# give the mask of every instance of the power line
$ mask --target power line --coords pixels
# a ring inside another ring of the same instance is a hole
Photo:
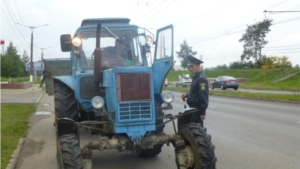
[[[21,19],[22,23],[24,23],[23,19],[19,11],[16,1],[14,0],[14,2],[16,6],[18,13]]]
[[[290,19],[277,22],[276,21],[273,25],[284,23],[296,20],[300,19],[300,17],[298,17]]]
[[[300,7],[300,5],[293,7],[286,10],[294,9],[298,7]]]
[[[241,30],[239,31],[238,31],[230,33],[224,35],[220,35],[215,37],[205,39],[198,41],[196,41],[189,44],[194,44],[202,42],[207,41],[214,39],[215,39],[229,35],[237,34],[238,33],[243,32],[246,30]]]
[[[210,58],[217,58],[229,56],[235,55],[239,53],[241,53],[242,55],[243,51],[238,51],[236,52],[229,53],[217,54],[201,54],[204,56],[208,56]],[[280,48],[293,47],[297,46],[300,47],[300,45],[291,45],[289,46],[284,46],[270,47],[268,48]],[[280,53],[280,51],[284,52],[286,50],[296,50],[300,49],[300,48],[293,48],[291,49],[277,49],[277,50],[275,49],[275,51],[279,51]],[[274,51],[274,49],[270,49],[272,50],[268,49],[264,50],[267,47],[261,49],[263,50],[266,52],[270,52]]]
[[[146,6],[141,10],[140,10],[138,14],[135,16],[140,16],[140,13],[141,15],[148,6]],[[134,20],[134,19],[133,18],[133,20]]]
[[[165,0],[163,1],[153,8],[151,9],[153,10],[151,10],[147,13],[135,21],[136,22],[137,22],[141,19],[147,15],[159,6],[167,0]]]
[[[290,0],[286,0],[282,2],[271,7],[266,10],[268,10],[279,5],[288,1]]]
[[[293,45],[287,46],[283,46],[269,47],[263,47],[266,48],[282,48],[291,47],[300,46],[300,44],[298,45]]]
[[[229,2],[224,2],[226,3],[219,5],[223,8],[221,9],[215,8],[215,7],[208,9],[207,10],[207,11],[202,12],[201,15],[207,14],[213,12],[217,10],[219,12],[222,10],[227,9],[223,7],[227,5],[230,5],[234,2],[227,3]],[[195,16],[194,16],[190,18],[179,22],[174,24],[174,27],[179,27],[177,26],[182,25],[187,22],[194,20],[194,18],[198,18],[199,16],[197,15]]]
[[[18,38],[18,35],[12,25],[5,12],[4,11],[3,7],[1,6],[3,5],[0,5],[4,14],[12,29]],[[20,38],[19,38],[20,42],[26,47],[26,46],[23,41],[20,40]]]
[[[139,23],[141,24],[148,20],[159,13],[166,8],[170,6],[176,2],[178,0],[176,0],[174,1],[159,11],[153,15],[148,18],[149,19],[142,21],[144,22]]]
[[[31,21],[32,21],[32,17],[28,15],[30,14],[29,13],[32,11],[26,12],[30,9],[27,7],[25,7],[24,3],[27,3],[23,0],[19,1],[18,3],[21,7],[22,8],[22,12],[21,12],[23,17],[25,20],[26,21],[27,21],[26,23],[28,23],[28,21]]]
[[[10,12],[14,10],[12,8],[9,2],[5,1],[4,2],[5,7],[6,5],[6,10],[8,13],[11,19],[14,23],[18,22],[18,20],[14,13],[15,12]],[[20,31],[18,27],[17,26],[17,29],[24,39],[24,37],[23,33],[26,34],[27,34],[25,30],[21,28],[20,27]],[[22,30],[22,34],[21,32]]]
[[[277,52],[278,51],[274,52],[272,53],[274,54],[270,54],[268,55],[273,55],[277,53],[287,54],[288,53],[292,53],[290,54],[295,53],[300,53],[300,51],[296,51],[286,52],[279,52],[281,51]],[[270,53],[269,51],[268,53]]]
[[[225,53],[221,54],[201,54],[204,56],[225,56],[232,55],[240,53],[242,53],[242,51],[238,51],[240,52]]]
[[[26,3],[24,0],[24,2],[26,5],[27,7],[25,8],[29,10],[26,10],[29,12],[27,12],[29,15],[29,17],[32,25],[36,25],[34,21],[34,17],[35,18],[32,12],[33,11],[30,4],[29,4],[28,0],[26,0]]]
[[[215,39],[229,35],[235,34],[246,31],[244,30],[240,30],[238,31],[233,32],[229,33],[228,33],[221,35],[220,35],[213,37],[205,39],[198,41],[196,41],[189,44],[194,44],[202,42],[207,41],[214,39]],[[300,19],[300,17],[298,17],[290,19],[277,22],[276,22],[273,24],[271,25],[275,25],[284,23]]]
[[[271,13],[285,13],[296,12],[300,12],[300,11],[269,11],[265,10],[264,13],[268,12]]]
[[[224,60],[236,58],[239,58],[241,56],[234,56],[232,57],[227,57],[213,58],[207,58],[204,60],[222,60],[220,59]]]
[[[292,48],[288,49],[266,49],[266,51],[279,51],[292,50],[296,50],[300,49],[300,48]],[[262,50],[264,49],[263,47]]]

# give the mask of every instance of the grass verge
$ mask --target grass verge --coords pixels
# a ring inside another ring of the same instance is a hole
[[[30,119],[30,115],[35,111],[36,107],[33,105],[26,104],[22,105],[6,104],[1,104],[1,168],[5,168],[8,164],[12,154],[17,147],[20,138],[26,136],[28,125]]]
[[[219,95],[230,96],[247,97],[252,98],[269,99],[276,100],[293,101],[300,101],[300,94],[291,95],[289,94],[273,94],[255,93],[244,92],[230,91],[214,90],[210,90],[209,93],[211,95]],[[171,87],[165,87],[164,90],[175,91],[188,92],[189,90],[189,88]]]

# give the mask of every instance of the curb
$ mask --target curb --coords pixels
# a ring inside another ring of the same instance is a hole
[[[217,94],[208,94],[210,95],[217,96],[230,97],[241,98],[245,99],[260,100],[268,101],[281,102],[291,103],[296,104],[294,103],[299,104],[300,104],[300,101],[296,101],[282,100],[271,99],[259,98],[246,97],[240,96],[225,95]]]
[[[19,158],[20,153],[22,149],[23,145],[25,141],[25,138],[23,137],[19,139],[19,143],[17,148],[13,153],[11,156],[12,156],[12,157],[9,162],[6,168],[7,169],[15,169],[17,163]]]

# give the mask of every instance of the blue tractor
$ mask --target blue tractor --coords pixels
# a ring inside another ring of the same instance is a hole
[[[171,109],[174,96],[170,91],[162,92],[166,76],[173,66],[173,26],[170,25],[157,30],[155,42],[153,33],[146,29],[130,24],[130,20],[126,18],[97,18],[97,19],[84,19],[73,36],[66,34],[60,36],[62,52],[70,52],[70,59],[44,59],[45,67],[44,77],[46,84],[46,92],[50,95],[54,95],[55,107],[55,121],[57,144],[57,164],[60,169],[92,169],[92,150],[116,149],[120,151],[130,151],[141,157],[152,157],[158,155],[161,151],[163,144],[172,143],[175,149],[177,169],[200,168],[215,168],[216,160],[210,135],[206,134],[206,129],[190,122],[191,114],[197,110],[187,108],[176,114],[164,114],[165,111]],[[80,147],[79,142],[79,135],[83,128],[91,135],[100,135],[99,140]],[[163,133],[164,125],[169,122],[173,122],[175,134],[167,134]],[[178,133],[176,129],[174,119],[177,119]],[[154,50],[154,58],[151,57],[151,50]]]

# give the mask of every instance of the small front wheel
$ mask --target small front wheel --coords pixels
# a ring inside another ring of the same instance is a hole
[[[206,128],[202,128],[199,124],[192,123],[184,125],[183,125],[178,132],[178,134],[185,142],[185,146],[175,148],[176,158],[177,169],[178,168],[195,169],[214,169],[216,168],[216,164],[217,158],[215,157],[215,153],[214,151],[215,147],[212,143],[211,140],[211,136],[206,132]]]
[[[58,152],[57,156],[58,168],[63,169],[83,169],[83,163],[81,151],[78,138],[74,133],[70,133],[72,134],[68,134],[60,136],[58,140]]]

